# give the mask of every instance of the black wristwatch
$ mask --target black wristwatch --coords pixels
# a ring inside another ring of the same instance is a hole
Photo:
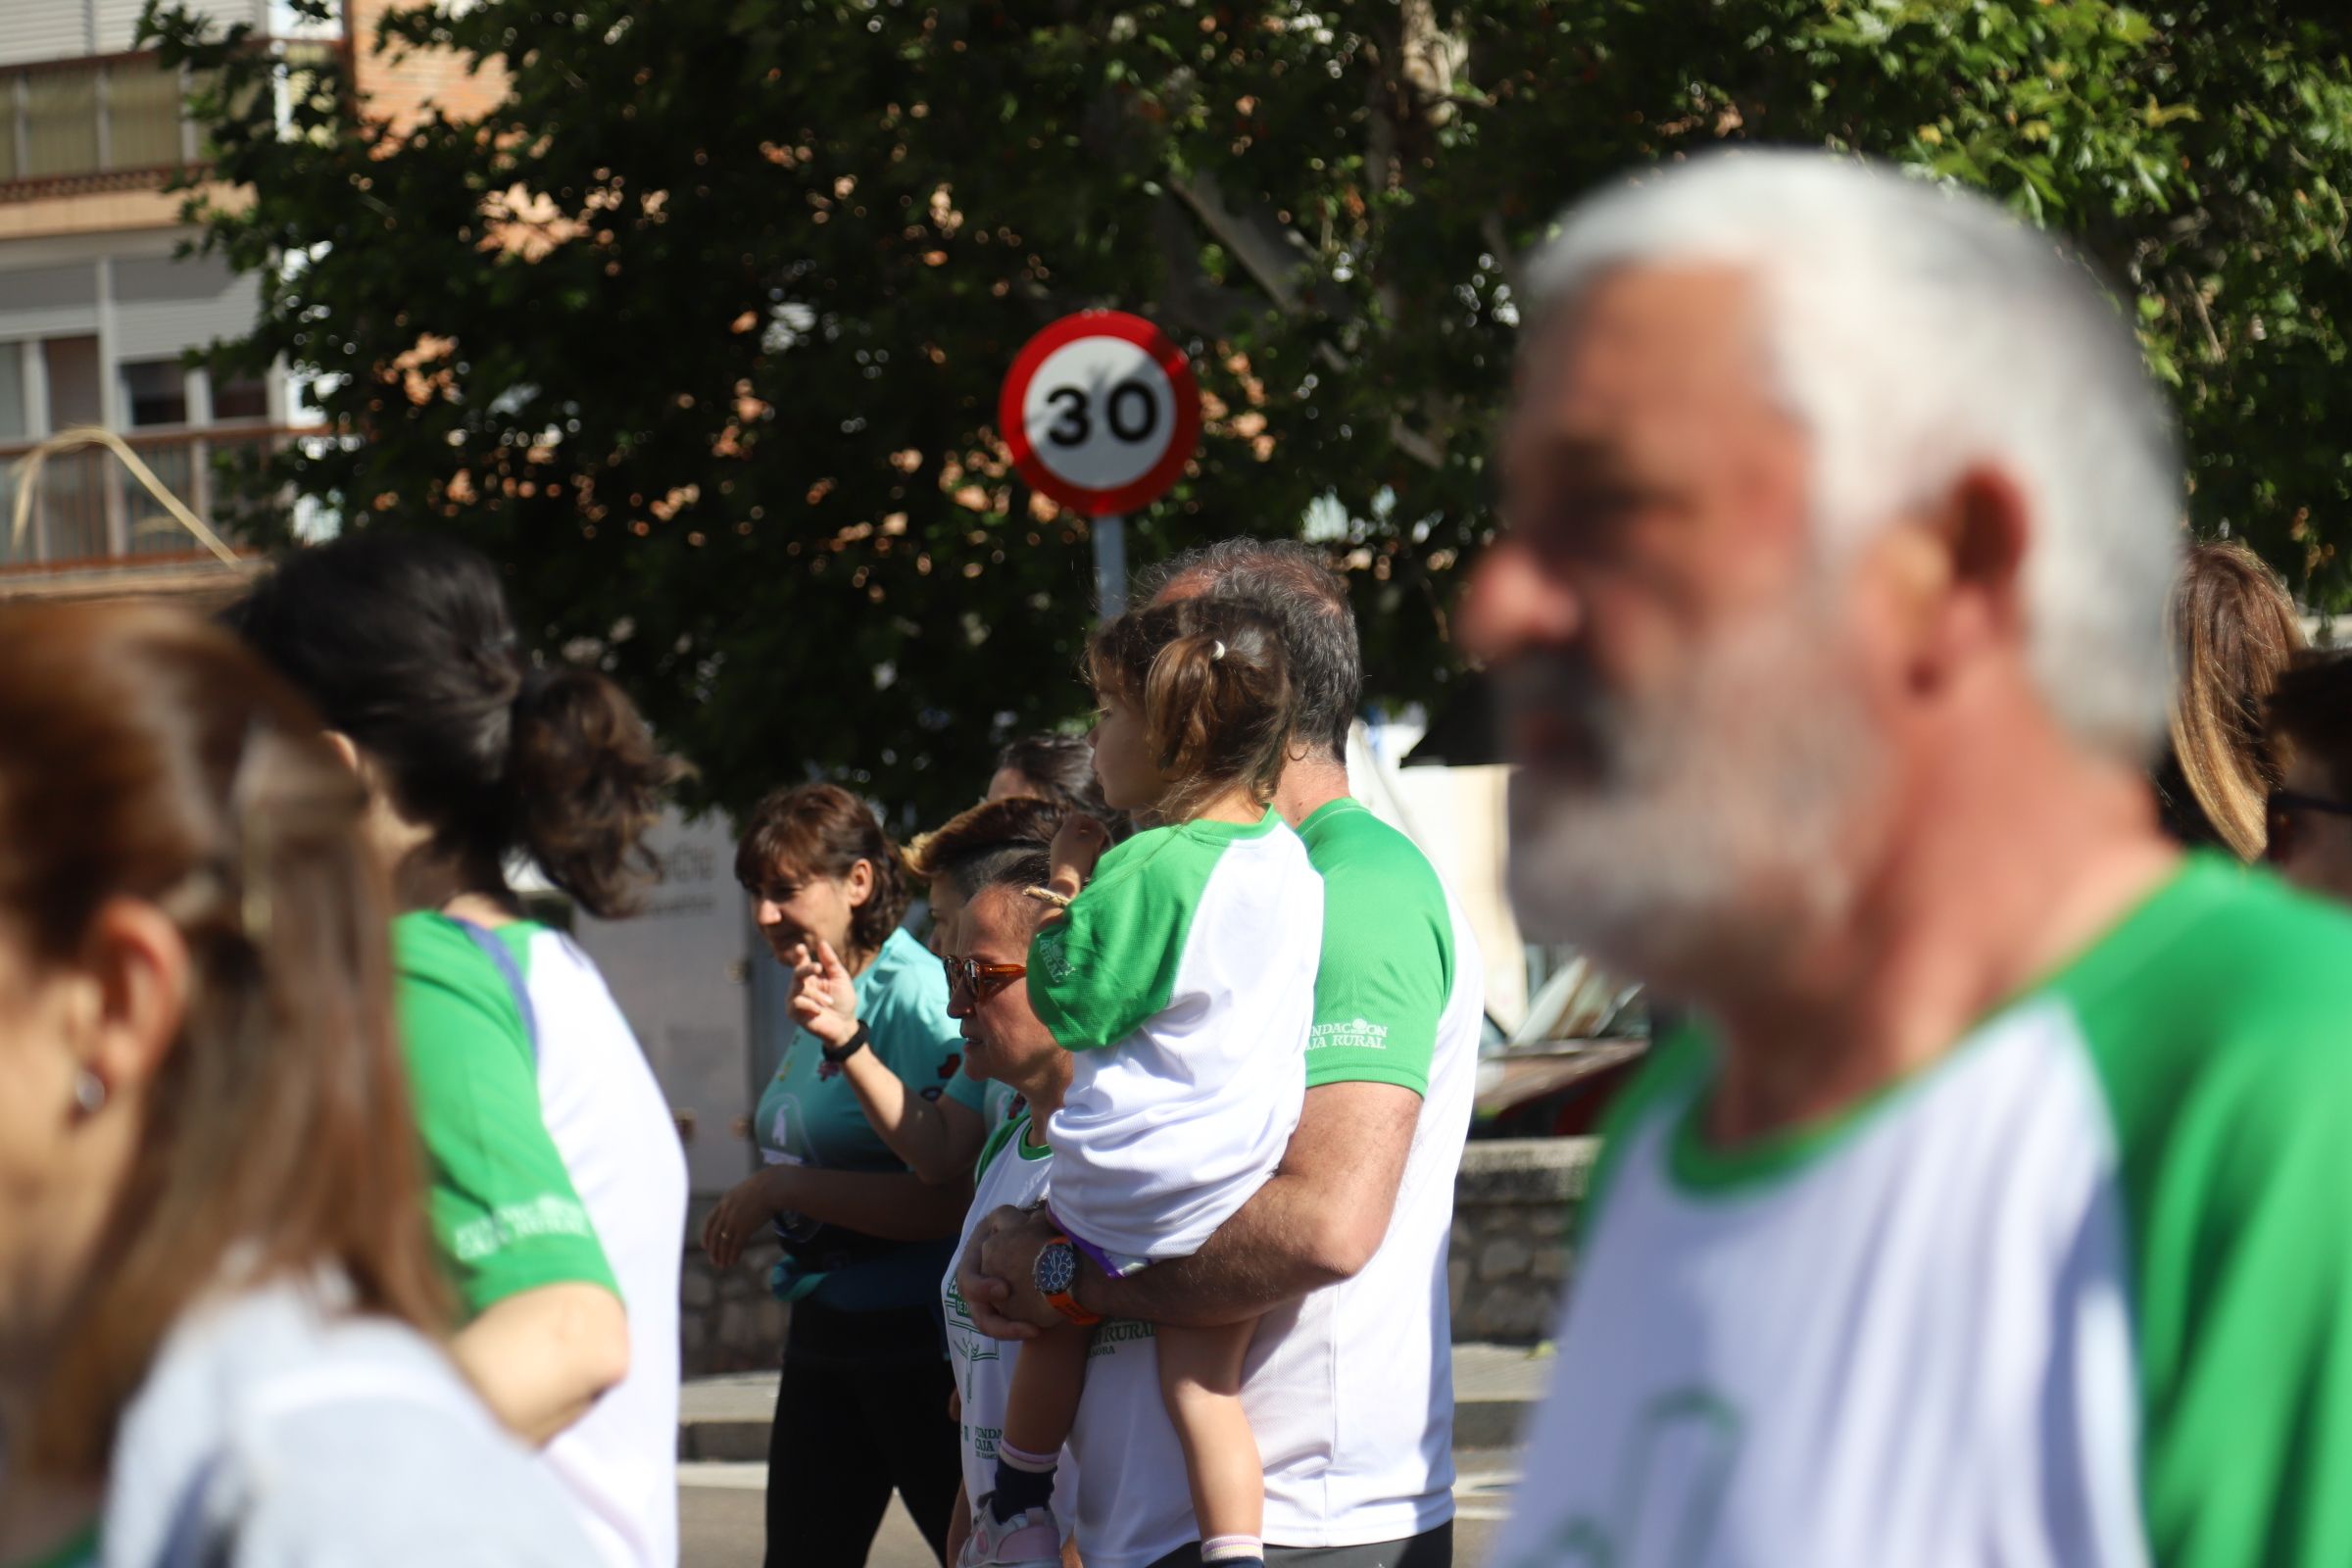
[[[847,1060],[870,1046],[871,1040],[868,1025],[861,1019],[851,1038],[839,1047],[819,1043],[822,1061],[820,1076],[830,1077],[838,1073]]]

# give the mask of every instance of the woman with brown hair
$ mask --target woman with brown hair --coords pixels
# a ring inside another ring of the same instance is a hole
[[[1073,811],[1089,808],[1047,796],[1000,796],[956,814],[939,828],[910,840],[904,857],[907,876],[924,885],[932,921],[931,950],[943,957],[953,950],[953,924],[968,899],[967,877],[957,874],[967,863],[993,853],[1049,849],[1062,820]],[[1104,808],[1087,811],[1109,824],[1110,811]]]
[[[2194,544],[2188,551],[2167,611],[2177,665],[2170,716],[2170,744],[2153,776],[2164,825],[2181,843],[2223,847],[2243,862],[2264,858],[2266,796],[2279,784],[2278,765],[2265,737],[2265,705],[2281,674],[2305,642],[2293,602],[2276,575],[2247,546],[2235,540]]]
[[[1125,817],[1103,804],[1100,782],[1095,773],[1093,743],[1087,736],[1046,732],[1019,737],[1006,744],[1000,753],[998,769],[991,777],[985,798],[987,803],[1023,799],[1042,800],[1063,810],[1081,810],[1118,825],[1125,837]]]
[[[444,1293],[424,1216],[416,1142],[392,1028],[383,888],[361,836],[367,797],[296,698],[222,633],[160,610],[55,606],[0,612],[0,1560],[89,1561],[116,1563],[577,1564],[586,1548],[561,1494],[493,1425],[430,1337],[444,1326]]]
[[[961,1072],[962,1043],[940,961],[901,925],[908,900],[899,852],[867,806],[834,784],[809,784],[773,793],[751,812],[738,849],[737,877],[754,899],[755,919],[778,960],[794,973],[794,1031],[756,1110],[755,1133],[765,1167],[728,1193],[705,1223],[704,1245],[718,1267],[730,1267],[757,1234],[771,1227],[785,1248],[770,1288],[793,1302],[769,1457],[767,1562],[802,1568],[858,1568],[895,1490],[935,1551],[943,1549],[958,1480],[956,1433],[945,1414],[952,1388],[936,1290],[969,1198],[969,1171],[983,1142],[982,1086]]]

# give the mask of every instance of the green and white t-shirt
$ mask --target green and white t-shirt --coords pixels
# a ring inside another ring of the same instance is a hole
[[[680,1380],[678,1310],[687,1190],[686,1160],[665,1099],[633,1033],[590,958],[563,933],[523,920],[493,931],[526,988],[531,1027],[505,973],[455,921],[419,910],[393,921],[399,1012],[416,1111],[428,1154],[430,1214],[469,1314],[535,1286],[579,1282],[614,1290],[626,1307],[631,1360],[625,1379],[541,1450],[541,1460],[581,1503],[584,1526],[607,1562],[620,1568],[676,1562],[675,1429]]]
[[[1828,1124],[1726,1152],[1700,1131],[1713,1057],[1695,1036],[1665,1046],[1621,1105],[1598,1177],[1550,1396],[1533,1431],[1519,1509],[1494,1561],[1500,1565],[1975,1564],[2224,1568],[2352,1563],[2352,917],[2218,859],[2198,857],[2070,965],[1976,1028],[1936,1064]]]
[[[38,1556],[19,1560],[7,1568],[99,1568],[102,1558],[98,1524],[94,1521]]]
[[[1272,1310],[1259,1321],[1246,1364],[1242,1397],[1265,1469],[1265,1540],[1284,1546],[1351,1546],[1405,1540],[1452,1518],[1450,1337],[1446,1267],[1454,1181],[1470,1117],[1483,1014],[1483,966],[1468,924],[1428,858],[1402,834],[1350,798],[1318,808],[1298,829],[1325,894],[1304,1081],[1310,1090],[1353,1081],[1393,1085],[1422,1097],[1418,1120],[1384,1242],[1358,1275]],[[1198,1538],[1181,1449],[1157,1393],[1155,1347],[1148,1326],[1128,1323],[1098,1329],[1069,1448],[1079,1461],[1078,1535],[1088,1568],[1144,1568]]]
[[[999,1341],[978,1331],[957,1284],[956,1263],[950,1262],[939,1284],[948,1348],[960,1401],[959,1455],[967,1495],[977,1501],[994,1486],[995,1466],[1021,1346],[1019,1341]],[[1038,1134],[1032,1118],[1024,1112],[994,1130],[976,1163],[973,1198],[956,1250],[958,1258],[980,1221],[1002,1207],[1031,1207],[1045,1198],[1054,1151],[1032,1141]],[[1067,1535],[1077,1516],[1078,1466],[1065,1455],[1055,1474],[1054,1513]]]
[[[1290,1546],[1341,1546],[1398,1540],[1434,1529],[1453,1516],[1451,1340],[1446,1268],[1455,1181],[1471,1117],[1485,1001],[1483,963],[1471,927],[1430,861],[1409,838],[1350,798],[1318,808],[1298,829],[1327,893],[1306,1065],[1308,1089],[1350,1081],[1394,1085],[1421,1095],[1421,1109],[1384,1241],[1357,1275],[1278,1309],[1262,1318],[1246,1370],[1243,1397],[1266,1471],[1265,1539]]]
[[[854,981],[858,1016],[867,1025],[873,1054],[916,1095],[932,1100],[948,1099],[981,1115],[985,1086],[964,1074],[961,1025],[948,1013],[948,988],[944,964],[905,928],[893,931],[874,959]],[[823,1072],[820,1041],[796,1025],[776,1072],[761,1094],[755,1119],[756,1140],[764,1160],[854,1171],[900,1172],[906,1168],[872,1126],[846,1075]],[[812,1300],[845,1311],[923,1306],[931,1297],[951,1244],[943,1240],[864,1250],[840,1266],[800,1282]],[[789,1216],[778,1224],[795,1241],[818,1235],[815,1224]]]
[[[1075,1058],[1073,1080],[1049,1131],[1057,1157],[1051,1205],[1071,1234],[1128,1266],[1190,1255],[1272,1174],[1297,1124],[1305,1085],[1303,1065],[1323,918],[1323,885],[1298,836],[1271,809],[1252,825],[1199,820],[1146,831],[1109,850],[1062,918],[1040,931],[1030,951],[1027,983],[1036,1015]]]

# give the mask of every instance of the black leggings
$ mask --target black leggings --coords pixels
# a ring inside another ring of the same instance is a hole
[[[1267,1568],[1450,1568],[1453,1552],[1454,1522],[1450,1520],[1420,1535],[1392,1542],[1341,1547],[1289,1547],[1267,1543],[1266,1553]],[[1201,1568],[1200,1543],[1194,1543],[1156,1560],[1150,1568]]]
[[[948,1415],[954,1382],[937,1314],[921,1309],[846,1313],[804,1300],[793,1305],[768,1458],[765,1568],[862,1568],[894,1490],[941,1560],[961,1476],[956,1428]]]

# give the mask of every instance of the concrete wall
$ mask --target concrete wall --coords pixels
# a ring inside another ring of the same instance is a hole
[[[1550,1336],[1568,1270],[1567,1238],[1576,1206],[1583,1198],[1596,1145],[1592,1139],[1476,1141],[1468,1146],[1457,1180],[1448,1270],[1455,1341],[1528,1345]],[[764,1241],[724,1274],[712,1268],[698,1244],[706,1204],[697,1202],[685,1255],[682,1329],[685,1369],[688,1376],[770,1368],[778,1365],[787,1308],[769,1296],[764,1280],[778,1249]]]
[[[681,1346],[684,1374],[689,1377],[779,1367],[788,1310],[767,1289],[768,1270],[781,1253],[777,1244],[767,1237],[748,1249],[734,1268],[722,1272],[713,1267],[700,1246],[701,1228],[711,1202],[698,1200],[692,1206],[682,1273]]]
[[[1590,1139],[1486,1140],[1469,1144],[1458,1175],[1449,1260],[1449,1285],[1455,1341],[1531,1344],[1550,1336],[1570,1264],[1568,1238],[1576,1206],[1582,1201],[1597,1143]]]

